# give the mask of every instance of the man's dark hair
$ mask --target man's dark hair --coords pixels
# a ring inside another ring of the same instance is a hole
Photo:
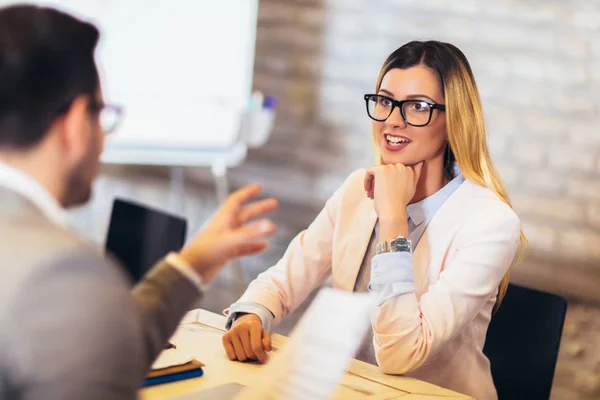
[[[94,100],[98,89],[99,79],[94,60],[94,51],[99,38],[99,32],[96,27],[55,9],[28,5],[18,5],[0,9],[0,149],[27,150],[40,142],[57,117],[66,112],[75,98],[81,95],[88,95]]]

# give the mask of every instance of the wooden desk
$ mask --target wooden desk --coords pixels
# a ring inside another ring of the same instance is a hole
[[[235,382],[247,386],[255,385],[262,366],[255,363],[241,363],[228,360],[222,346],[222,336],[225,331],[225,320],[223,316],[199,309],[188,313],[171,341],[179,348],[189,353],[205,364],[203,377],[142,389],[139,394],[140,400],[150,400],[167,399],[188,393],[230,382]],[[443,388],[408,377],[384,375],[375,366],[354,359],[349,366],[332,399],[337,400],[365,399],[372,400],[392,400],[396,399],[407,400],[467,400],[472,398]],[[272,337],[273,350],[269,355],[277,358],[277,351],[285,345],[287,338],[275,333]]]

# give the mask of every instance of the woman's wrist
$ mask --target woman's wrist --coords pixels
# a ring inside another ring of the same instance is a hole
[[[400,236],[408,238],[408,224],[406,215],[397,216],[385,217],[379,219],[379,231],[378,239],[381,243],[381,241],[392,240]]]

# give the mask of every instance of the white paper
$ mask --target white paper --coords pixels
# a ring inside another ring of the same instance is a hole
[[[289,341],[274,360],[266,365],[254,387],[242,391],[235,399],[288,400],[312,400],[327,399],[331,397],[342,377],[348,364],[355,354],[369,325],[369,315],[375,304],[375,300],[369,293],[350,293],[329,288],[325,288],[320,291],[292,334]]]
[[[154,370],[162,369],[186,364],[194,359],[193,358],[192,355],[176,349],[167,349],[162,352],[152,365],[151,369]]]

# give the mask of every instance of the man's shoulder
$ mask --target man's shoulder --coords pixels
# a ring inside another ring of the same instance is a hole
[[[72,274],[74,270],[79,274],[90,274],[106,277],[114,281],[120,281],[124,284],[123,274],[109,261],[105,259],[100,249],[92,245],[74,232],[56,226],[39,219],[13,218],[0,218],[0,258],[2,262],[0,269],[0,298],[8,299],[12,296],[18,296],[20,292],[29,292],[36,289],[29,286],[43,284],[44,280],[39,276]],[[102,265],[102,268],[90,268],[89,265]]]
[[[10,259],[18,259],[25,263],[33,263],[42,262],[68,253],[85,254],[91,257],[101,257],[101,252],[75,232],[55,225],[46,220],[35,218],[9,217],[0,218],[0,256],[3,260]]]

